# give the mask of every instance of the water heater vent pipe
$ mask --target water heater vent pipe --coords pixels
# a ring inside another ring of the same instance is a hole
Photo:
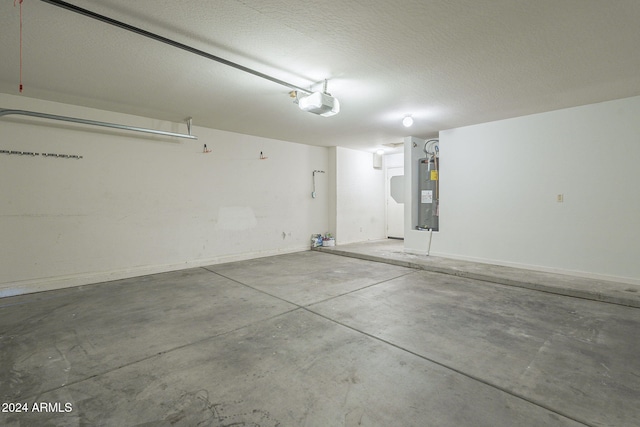
[[[427,156],[432,155],[437,155],[439,150],[438,143],[439,145],[439,139],[430,139],[425,142],[423,150]]]

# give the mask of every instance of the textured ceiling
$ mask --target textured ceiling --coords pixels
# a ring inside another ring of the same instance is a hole
[[[308,144],[372,150],[384,144],[397,143],[406,135],[434,137],[439,130],[601,101],[640,95],[640,0],[317,0],[313,1],[293,0],[68,0],[73,4],[164,36],[305,88],[328,78],[330,92],[341,101],[341,114],[328,118],[302,112],[292,103],[286,87],[37,0],[23,0],[23,96],[52,100],[179,122],[192,115],[195,125]],[[11,0],[0,1],[0,92],[18,94],[19,70],[19,7]],[[403,115],[412,113],[416,123],[409,130],[401,126]]]

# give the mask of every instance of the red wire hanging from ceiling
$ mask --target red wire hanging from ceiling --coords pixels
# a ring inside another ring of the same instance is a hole
[[[20,34],[19,57],[19,64],[20,72],[19,81],[20,79],[19,86],[19,92],[22,93],[23,91],[22,68],[23,70],[22,59],[22,47],[23,43],[22,36],[22,26],[23,22],[22,15],[22,8],[23,0],[14,0],[14,7],[18,4],[19,4],[20,14]]]

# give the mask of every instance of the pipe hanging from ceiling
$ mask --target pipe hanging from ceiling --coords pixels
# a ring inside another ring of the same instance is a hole
[[[234,68],[300,92],[311,94],[312,91],[289,83],[233,62],[165,37],[111,18],[60,0],[41,0],[41,1],[103,22],[172,46],[200,56]]]
[[[187,126],[189,134],[183,134],[163,131],[118,124],[91,120],[50,114],[24,110],[8,109],[0,109],[0,117],[11,115],[19,115],[35,117],[54,120],[70,122],[88,125],[105,127],[131,131],[141,132],[167,136],[191,139],[198,139],[197,136],[191,135],[191,119],[187,119]]]

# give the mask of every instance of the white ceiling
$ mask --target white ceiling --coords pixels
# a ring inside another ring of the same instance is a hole
[[[191,46],[305,88],[329,78],[329,91],[340,100],[342,112],[329,119],[300,111],[288,96],[289,89],[261,78],[37,0],[23,0],[23,96],[39,98],[179,122],[191,115],[195,125],[314,145],[337,145],[366,150],[401,141],[404,136],[432,137],[444,129],[631,96],[640,95],[640,0],[247,0],[68,0],[73,4]],[[18,94],[19,72],[19,7],[11,0],[0,1],[0,92]],[[403,115],[412,113],[416,123],[410,130],[401,126]]]

